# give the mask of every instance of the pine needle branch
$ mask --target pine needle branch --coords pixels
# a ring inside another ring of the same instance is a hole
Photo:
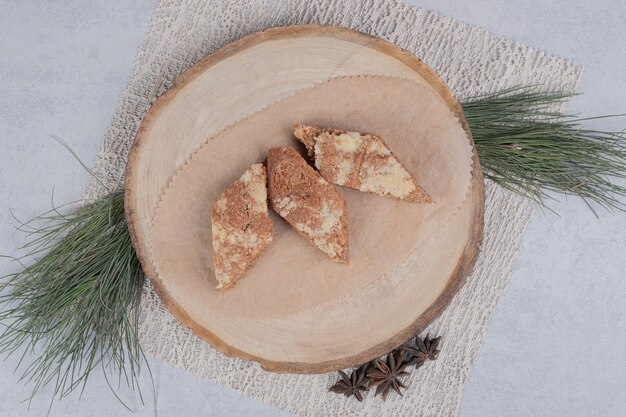
[[[582,122],[611,116],[605,116],[582,119],[553,110],[555,106],[566,102],[576,94],[564,92],[541,92],[537,86],[514,88],[487,95],[471,98],[463,102],[463,109],[473,136],[485,176],[506,188],[521,194],[542,205],[550,198],[548,192],[552,191],[583,198],[594,211],[592,202],[608,210],[626,210],[626,188],[616,182],[626,177],[626,138],[623,132],[607,132],[583,128]]]
[[[92,370],[100,366],[106,373],[118,374],[131,387],[138,386],[138,372],[143,358],[137,333],[139,305],[144,276],[132,246],[124,215],[123,191],[118,191],[101,200],[63,215],[57,207],[34,220],[22,224],[33,239],[22,248],[27,257],[13,258],[24,267],[21,271],[4,277],[0,284],[0,321],[5,327],[0,336],[0,353],[9,354],[21,351],[24,357],[34,358],[24,369],[21,381],[32,385],[32,398],[42,386],[53,385],[55,397],[61,399],[78,388],[83,389]],[[44,254],[40,258],[32,260],[32,255]],[[29,259],[33,261],[29,266],[24,265]]]

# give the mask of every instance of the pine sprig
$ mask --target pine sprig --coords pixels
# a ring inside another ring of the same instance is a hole
[[[11,258],[24,266],[21,271],[3,278],[0,287],[0,322],[6,327],[0,335],[0,353],[10,354],[21,352],[23,360],[26,356],[35,357],[24,369],[21,380],[32,385],[32,396],[45,385],[53,385],[55,397],[61,399],[77,388],[83,389],[91,372],[99,366],[107,374],[117,375],[118,384],[122,382],[133,388],[138,387],[137,378],[142,356],[138,340],[138,310],[143,280],[143,272],[133,249],[124,216],[123,192],[119,191],[95,203],[65,214],[56,208],[32,221],[20,224],[18,229],[27,234],[32,240],[22,248],[26,254],[20,258]],[[23,264],[34,257],[34,261],[28,266]]]
[[[473,136],[485,176],[508,189],[521,194],[542,205],[550,198],[548,192],[552,191],[583,198],[593,210],[593,202],[608,210],[626,210],[626,188],[615,182],[626,177],[626,138],[623,132],[609,132],[587,129],[582,126],[582,122],[598,118],[582,119],[553,110],[555,106],[566,102],[576,94],[564,92],[542,92],[536,87],[518,87],[493,94],[470,98],[464,102],[463,109]]]

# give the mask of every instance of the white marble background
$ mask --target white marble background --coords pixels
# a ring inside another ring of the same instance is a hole
[[[461,417],[496,416],[626,416],[626,214],[593,216],[581,201],[571,200],[551,205],[561,216],[537,211],[527,231],[509,289],[496,309],[466,388],[460,412]],[[25,220],[49,208],[52,188],[58,203],[76,200],[87,182],[87,174],[50,135],[55,134],[66,140],[85,162],[93,161],[103,134],[132,67],[134,57],[149,22],[155,0],[0,0],[0,254],[13,254],[25,238],[14,231],[9,208]],[[589,115],[626,112],[626,2],[611,0],[524,0],[513,2],[502,0],[409,0],[413,4],[428,8],[575,61],[586,68],[579,89],[586,94],[572,102],[568,110]],[[155,361],[150,365],[156,381],[157,396],[147,395],[147,404],[142,406],[137,395],[129,392],[122,394],[138,416],[288,416],[284,413]],[[95,371],[81,400],[76,394],[53,406],[50,416],[131,416],[110,394],[103,378]],[[30,389],[18,383],[18,375],[13,373],[17,357],[0,362],[0,416],[42,416],[47,412],[51,392],[42,391],[29,408],[23,401]],[[626,128],[625,118],[592,122],[591,126],[604,129]],[[0,276],[16,270],[16,266],[0,259]]]

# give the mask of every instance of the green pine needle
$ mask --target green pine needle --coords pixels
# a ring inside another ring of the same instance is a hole
[[[20,272],[4,277],[0,285],[0,322],[6,326],[0,337],[0,353],[11,354],[21,352],[23,358],[34,358],[24,369],[21,380],[32,385],[32,396],[44,386],[53,385],[55,397],[61,399],[77,388],[83,389],[91,372],[97,367],[117,375],[118,385],[122,382],[133,388],[138,387],[137,379],[142,357],[138,335],[138,311],[144,274],[132,246],[124,215],[123,191],[118,191],[95,203],[81,208],[69,214],[64,214],[56,208],[32,221],[20,224],[18,228],[32,239],[22,249],[26,253],[20,258],[11,258],[25,267]],[[24,265],[25,257],[34,260],[28,267]]]
[[[623,132],[606,132],[582,128],[581,122],[592,119],[581,119],[552,110],[553,106],[566,102],[575,94],[563,92],[540,92],[537,87],[518,87],[493,94],[472,98],[463,103],[463,109],[473,136],[485,176],[508,189],[522,194],[540,204],[545,205],[551,191],[583,198],[592,210],[595,202],[609,211],[626,209],[626,188],[615,183],[616,179],[626,178],[626,138]]]
[[[106,375],[113,374],[131,388],[138,388],[138,374],[142,360],[138,334],[138,312],[144,276],[132,246],[124,215],[124,191],[117,191],[99,201],[64,215],[57,209],[18,227],[32,238],[24,248],[25,256],[15,260],[23,266],[22,271],[5,277],[0,282],[0,321],[6,328],[0,335],[0,353],[10,354],[21,351],[22,359],[35,357],[24,369],[22,380],[32,385],[32,395],[45,385],[53,385],[55,397],[62,398],[79,387],[83,389],[92,370],[100,366]],[[486,177],[543,205],[550,191],[579,196],[590,203],[594,202],[607,209],[626,210],[626,189],[612,181],[626,177],[626,143],[623,133],[582,129],[579,119],[550,110],[553,105],[567,102],[573,94],[560,92],[542,93],[535,87],[521,87],[467,100],[463,106]]]

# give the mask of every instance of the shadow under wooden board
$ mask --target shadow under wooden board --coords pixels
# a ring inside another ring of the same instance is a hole
[[[126,213],[132,240],[145,272],[163,303],[184,326],[225,354],[257,361],[268,371],[292,373],[319,373],[355,366],[387,353],[430,324],[445,308],[472,270],[483,234],[484,185],[479,162],[462,109],[445,83],[415,56],[386,41],[341,27],[307,25],[271,29],[242,38],[216,51],[179,76],[168,91],[157,100],[144,119],[131,150],[126,173]],[[289,132],[295,122],[378,133],[436,201],[433,205],[419,205],[392,200],[339,187],[348,205],[351,265],[336,265],[273,214],[274,243],[237,287],[219,294],[213,272],[210,221],[210,209],[226,186],[240,176],[248,165],[265,160],[269,146],[291,146],[304,152]]]

